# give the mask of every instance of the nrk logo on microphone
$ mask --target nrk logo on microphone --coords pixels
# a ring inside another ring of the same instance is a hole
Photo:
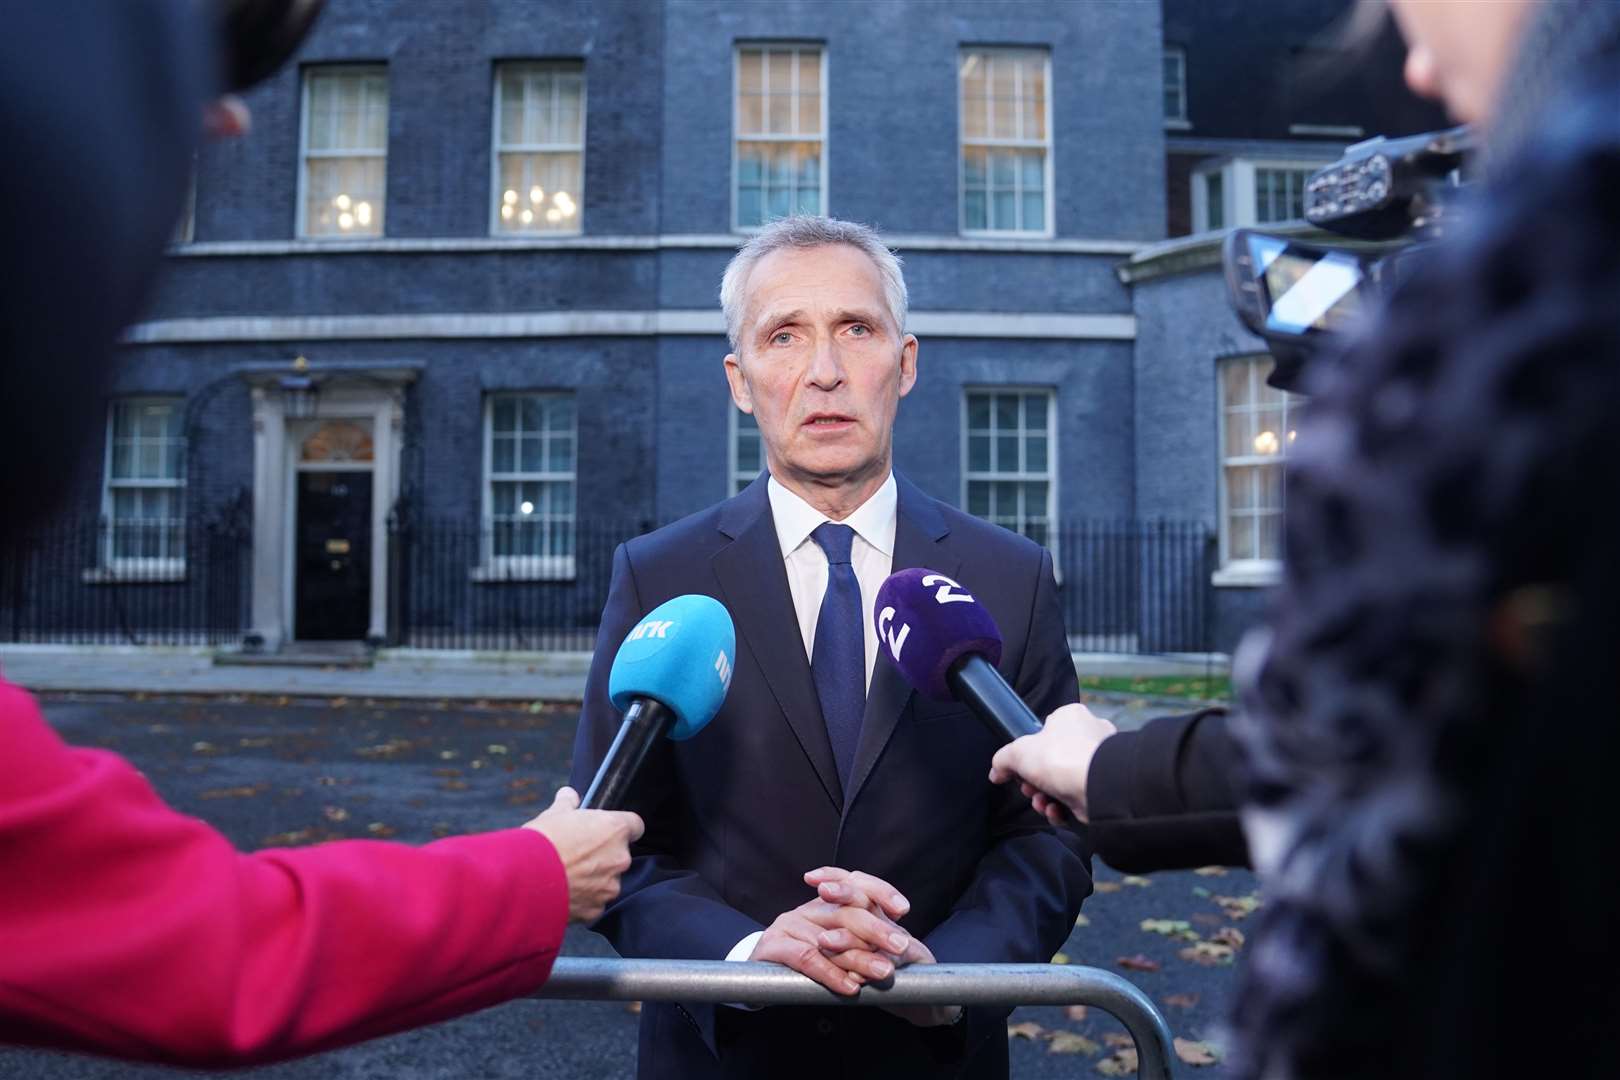
[[[921,567],[894,572],[881,586],[874,606],[877,634],[909,683],[927,696],[942,701],[953,700],[946,678],[951,666],[963,655],[978,653],[994,664],[1000,661],[1001,635],[988,611],[962,585],[944,574]]]
[[[649,613],[629,631],[616,656],[609,677],[609,694],[615,706],[624,711],[636,696],[657,700],[676,713],[678,720],[669,737],[681,740],[697,733],[717,712],[729,688],[734,668],[735,636],[732,621],[724,606],[711,597],[688,593],[668,601]]]

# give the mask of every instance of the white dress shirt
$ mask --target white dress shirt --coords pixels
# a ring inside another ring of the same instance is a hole
[[[828,579],[828,557],[810,535],[818,526],[832,520],[771,477],[767,483],[767,492],[786,571],[787,580],[807,659],[813,660],[815,633]],[[874,619],[875,596],[891,572],[897,520],[897,487],[892,471],[878,491],[839,524],[849,525],[855,531],[850,558],[861,591],[866,685],[869,692],[877,654],[878,640]],[[763,932],[753,932],[737,943],[725,958],[731,961],[747,960]]]

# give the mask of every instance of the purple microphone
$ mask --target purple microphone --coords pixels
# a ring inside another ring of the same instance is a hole
[[[967,705],[1005,742],[1041,730],[1040,721],[996,669],[1002,650],[1002,640],[991,614],[955,580],[923,567],[895,572],[881,585],[874,607],[879,646],[894,661],[907,681],[925,696],[938,701],[958,700]]]

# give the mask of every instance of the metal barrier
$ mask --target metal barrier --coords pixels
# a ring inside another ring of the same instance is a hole
[[[866,986],[854,998],[837,995],[789,968],[762,962],[631,960],[566,957],[556,960],[549,980],[532,997],[543,999],[692,1002],[745,1002],[750,1004],[818,1006],[933,1005],[1011,1006],[1022,1005],[1084,1005],[1101,1009],[1121,1021],[1135,1042],[1140,1080],[1172,1080],[1172,1037],[1165,1019],[1142,990],[1114,973],[1090,967],[1035,964],[941,964],[912,966],[896,972],[887,987]]]

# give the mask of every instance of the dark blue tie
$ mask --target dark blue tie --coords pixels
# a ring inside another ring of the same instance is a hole
[[[812,654],[812,673],[841,781],[847,792],[865,707],[865,637],[860,588],[850,559],[854,530],[846,525],[825,523],[813,530],[812,537],[826,555],[829,563],[827,585],[819,613]]]

